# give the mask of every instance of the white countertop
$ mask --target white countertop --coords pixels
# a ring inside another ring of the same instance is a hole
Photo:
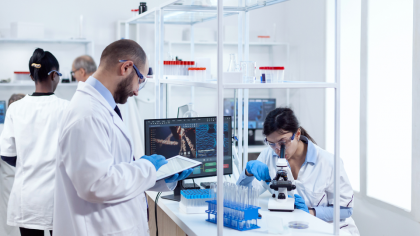
[[[186,214],[179,211],[179,202],[159,198],[158,204],[163,211],[189,236],[213,236],[217,235],[217,225],[212,223],[206,222],[207,217],[207,213],[199,214]],[[279,215],[277,216],[282,218],[286,231],[282,235],[305,236],[309,236],[332,235],[333,231],[333,225],[325,222],[301,210],[296,210],[293,212],[274,212]],[[250,235],[269,235],[266,217],[265,216],[270,213],[267,208],[270,194],[266,192],[260,196],[260,208],[259,212],[263,218],[256,223],[262,228],[246,231],[239,231],[224,227],[224,235],[234,236],[237,235],[245,236]],[[304,221],[309,222],[309,229],[291,229],[286,227],[290,221]],[[156,198],[157,192],[146,192],[153,200]],[[340,235],[350,235],[350,234],[341,230]],[[162,193],[162,196],[172,194],[172,192]]]

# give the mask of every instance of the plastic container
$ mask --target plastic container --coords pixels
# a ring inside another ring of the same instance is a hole
[[[199,82],[205,82],[206,78],[206,68],[202,67],[189,67],[188,69],[189,73],[190,81]]]
[[[273,67],[273,71],[272,69],[273,75],[273,83],[280,83],[284,81],[284,69],[286,68],[282,67]]]
[[[14,78],[13,82],[16,83],[34,83],[31,78],[30,76],[30,72],[26,72],[16,71],[14,73]]]
[[[198,81],[201,82],[205,82],[206,80],[206,68],[204,67],[199,67],[197,68],[198,74],[197,72]]]
[[[266,35],[259,35],[258,37],[257,35],[258,41],[259,42],[269,42],[270,40],[270,36]]]
[[[139,10],[140,9],[133,9],[131,10],[132,14],[132,17],[136,17],[139,13],[138,14]]]

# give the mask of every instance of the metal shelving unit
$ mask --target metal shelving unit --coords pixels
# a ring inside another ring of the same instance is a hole
[[[24,44],[33,43],[38,43],[59,44],[84,44],[85,48],[86,54],[90,54],[92,57],[94,54],[94,42],[90,40],[82,39],[24,39],[4,38],[0,38],[0,44],[5,43],[22,43],[20,44],[26,43]],[[89,51],[89,47],[90,45],[90,49]]]
[[[217,117],[217,143],[223,143],[223,89],[233,89],[237,91],[239,101],[244,100],[244,106],[238,106],[238,114],[248,114],[248,105],[249,89],[312,89],[330,88],[335,90],[335,135],[334,186],[335,196],[339,196],[339,180],[340,160],[338,156],[340,144],[339,139],[340,90],[339,51],[340,20],[339,9],[340,0],[335,0],[335,83],[319,82],[291,81],[275,84],[228,84],[223,82],[223,46],[227,44],[223,42],[223,16],[238,15],[238,40],[237,44],[239,61],[249,61],[249,47],[254,44],[249,42],[249,12],[258,9],[288,1],[286,0],[267,0],[264,5],[252,4],[248,6],[244,4],[237,6],[223,6],[223,0],[218,0],[217,5],[199,6],[191,4],[192,1],[171,0],[154,9],[126,21],[125,28],[126,39],[129,35],[129,24],[154,24],[155,28],[155,73],[154,77],[155,83],[156,109],[155,118],[163,118],[166,110],[166,85],[174,85],[191,86],[193,102],[194,87],[202,87],[212,89],[217,89],[218,112]],[[190,25],[191,42],[176,42],[176,44],[190,44],[191,52],[191,60],[194,60],[194,46],[202,44],[217,44],[217,82],[192,82],[185,80],[165,79],[163,74],[164,24],[171,24]],[[217,19],[218,33],[217,42],[194,42],[194,25],[203,22]],[[238,144],[246,143],[238,146],[238,156],[243,156],[243,163],[247,163],[248,151],[248,135],[242,136],[242,132],[238,132]],[[217,183],[223,183],[223,146],[217,146]],[[334,198],[334,235],[339,235],[340,226],[339,211],[339,198]],[[217,189],[218,193],[217,202],[223,203],[223,184],[218,184]],[[217,222],[223,222],[223,204],[218,204]],[[248,116],[244,115],[244,133],[248,134]],[[223,235],[223,224],[217,224],[218,235]],[[238,130],[242,130],[242,123],[241,116],[238,116]],[[240,37],[245,33],[245,38]]]

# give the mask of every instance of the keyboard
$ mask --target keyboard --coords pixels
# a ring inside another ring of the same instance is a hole
[[[201,184],[200,184],[203,188],[208,189],[210,189],[210,185],[213,183],[217,183],[215,182],[201,182]]]
[[[183,189],[200,189],[200,186],[194,183],[185,183],[182,185]]]

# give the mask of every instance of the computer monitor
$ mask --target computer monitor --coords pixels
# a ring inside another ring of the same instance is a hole
[[[248,127],[250,129],[263,129],[264,121],[268,113],[276,108],[276,99],[251,98],[249,100]],[[235,106],[233,98],[224,98],[224,115],[234,117],[234,108]]]
[[[0,124],[3,124],[5,120],[6,108],[6,101],[0,101]]]
[[[156,154],[164,156],[168,158],[178,155],[194,159],[203,163],[203,164],[195,168],[193,172],[187,179],[216,176],[217,174],[216,164],[217,156],[217,144],[216,139],[217,121],[216,117],[195,117],[193,118],[178,118],[145,120],[145,155],[151,155]],[[232,174],[232,124],[230,116],[224,116],[224,123],[224,175]],[[171,200],[178,200],[179,196],[178,189]]]

